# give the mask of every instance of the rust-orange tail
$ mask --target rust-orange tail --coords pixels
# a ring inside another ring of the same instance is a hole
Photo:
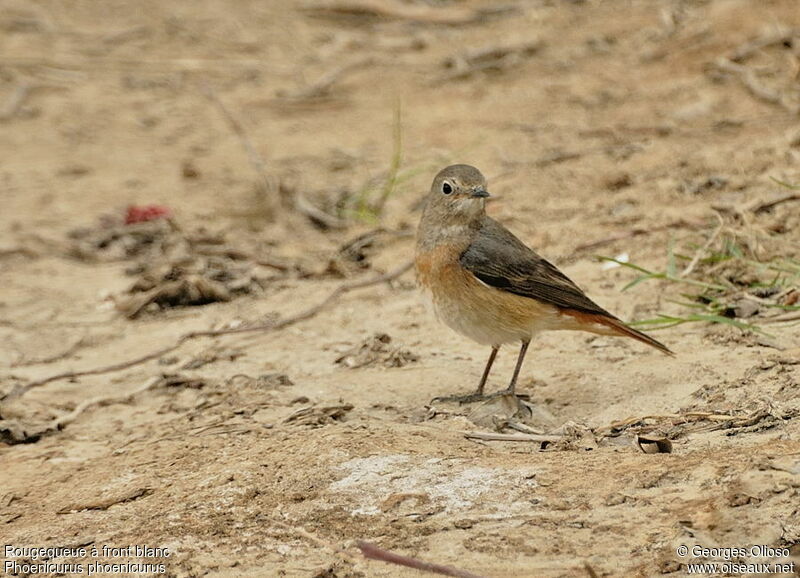
[[[627,336],[649,345],[657,349],[663,353],[672,356],[676,354],[663,344],[655,339],[639,331],[628,326],[620,320],[614,317],[609,317],[601,315],[591,315],[594,321],[612,329],[616,334]]]

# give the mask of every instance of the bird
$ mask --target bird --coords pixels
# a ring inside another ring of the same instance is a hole
[[[530,248],[504,226],[486,214],[487,181],[478,169],[470,165],[456,164],[442,169],[433,180],[418,227],[414,261],[417,280],[440,321],[458,333],[480,344],[491,346],[491,352],[475,393],[438,399],[456,400],[467,402],[488,398],[484,390],[497,354],[502,345],[518,342],[520,347],[515,368],[508,387],[494,395],[515,394],[515,389],[530,342],[537,333],[550,330],[581,330],[597,334],[629,337],[651,346],[668,355],[675,355],[668,347],[655,339],[629,326],[594,302],[571,280],[553,265]]]

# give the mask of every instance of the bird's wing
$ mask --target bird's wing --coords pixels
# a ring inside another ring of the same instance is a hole
[[[596,315],[614,317],[587,297],[583,291],[553,265],[533,251],[504,227],[489,217],[484,217],[479,233],[460,257],[460,263],[481,281],[488,285],[511,293],[549,303],[558,307]]]

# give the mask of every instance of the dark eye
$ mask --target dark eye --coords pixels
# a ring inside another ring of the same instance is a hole
[[[443,193],[448,195],[452,193],[453,191],[452,187],[448,182],[444,182],[442,187],[442,191]]]

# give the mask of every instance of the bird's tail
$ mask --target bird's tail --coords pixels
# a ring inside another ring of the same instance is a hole
[[[595,315],[594,321],[611,329],[614,334],[626,336],[630,337],[653,347],[657,349],[663,353],[672,356],[676,355],[669,348],[657,340],[637,330],[630,327],[620,320],[614,317],[610,317],[599,315]]]

